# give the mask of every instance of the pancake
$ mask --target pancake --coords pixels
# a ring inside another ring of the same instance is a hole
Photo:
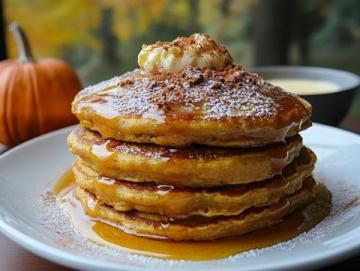
[[[124,212],[117,211],[111,207],[102,203],[91,193],[79,187],[76,190],[76,196],[82,204],[85,213],[103,222],[118,226],[123,230],[129,233],[152,238],[164,238],[176,241],[193,240],[199,241],[206,240],[210,240],[242,234],[273,225],[280,222],[284,216],[291,213],[297,209],[302,208],[314,199],[315,183],[311,176],[304,183],[303,188],[298,191],[294,194],[269,207],[251,208],[236,216],[221,216],[209,218],[203,217],[195,217],[183,219],[175,219],[160,215],[140,212],[136,211]]]
[[[94,168],[100,175],[112,178],[137,182],[152,182],[176,185],[195,186],[209,186],[246,183],[268,179],[277,174],[298,155],[302,147],[302,138],[298,135],[286,139],[285,143],[278,143],[262,147],[245,149],[239,148],[233,149],[202,146],[192,146],[185,148],[170,148],[153,144],[145,144],[129,143],[111,139],[103,139],[98,133],[85,129],[75,129],[68,137],[68,145],[72,153],[78,156]]]
[[[223,215],[236,215],[251,207],[260,207],[277,203],[282,198],[293,193],[302,187],[303,180],[311,176],[316,159],[316,155],[307,148],[303,148],[299,156],[289,165],[284,169],[282,175],[278,175],[270,179],[255,183],[235,185],[230,185],[211,188],[194,188],[166,185],[158,185],[154,183],[137,183],[113,179],[102,177],[83,161],[79,159],[73,167],[73,170],[77,184],[93,194],[101,201],[119,211],[127,211],[136,210],[144,212],[164,214],[173,217],[184,217],[198,215],[209,217]]]
[[[221,71],[189,67],[173,73],[161,73],[153,74],[137,69],[123,75],[84,89],[75,97],[72,106],[72,111],[80,121],[82,127],[97,131],[105,138],[112,138],[124,141],[142,143],[152,143],[168,146],[181,146],[195,144],[229,147],[243,147],[264,145],[274,142],[279,142],[310,126],[311,105],[303,99],[285,91],[264,81],[259,75],[248,72],[239,65],[231,64]]]

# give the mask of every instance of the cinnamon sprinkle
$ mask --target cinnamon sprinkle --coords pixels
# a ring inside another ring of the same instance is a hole
[[[192,45],[196,45],[196,40],[195,38],[197,34],[192,34],[191,36],[187,37],[178,37],[174,40],[170,42],[168,41],[158,41],[153,45],[151,45],[155,48],[162,48],[166,50],[175,46],[178,47],[184,50],[180,50],[179,53],[183,53],[185,49]],[[223,54],[229,55],[229,53],[227,49],[223,46],[216,43],[208,34],[202,33],[201,35],[206,37],[206,43],[203,43],[201,47],[198,48],[201,50],[196,53],[200,54],[207,53],[217,51]]]
[[[220,119],[237,117],[246,118],[268,118],[277,117],[282,110],[298,108],[304,115],[308,113],[304,107],[293,95],[267,83],[258,75],[247,71],[240,65],[231,64],[221,71],[208,69],[202,70],[198,68],[191,67],[172,73],[149,74],[137,69],[120,77],[116,80],[112,79],[109,83],[105,82],[88,88],[82,91],[78,98],[78,109],[84,106],[96,107],[99,113],[103,110],[114,112],[113,114],[132,115],[166,116],[168,118],[199,119]],[[101,97],[101,103],[97,103],[95,97]]]

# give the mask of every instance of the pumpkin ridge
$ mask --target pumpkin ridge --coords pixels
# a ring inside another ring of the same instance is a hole
[[[72,88],[71,83],[69,85],[69,82],[73,82],[77,79],[79,81],[77,82],[79,86],[81,85],[79,80],[75,76],[74,78],[73,74],[68,72],[68,70],[64,69],[64,66],[60,66],[56,66],[56,69],[52,70],[54,77],[54,79],[58,81],[59,83],[59,91],[63,90],[64,89]],[[62,99],[68,101],[69,116],[65,117],[74,124],[77,122],[77,118],[72,114],[71,109],[71,104],[73,100],[75,95],[69,92],[62,91]],[[60,80],[62,79],[60,74],[64,74],[64,70],[66,72],[66,76],[67,76],[72,79],[70,81]],[[65,64],[61,63],[61,65]]]
[[[15,140],[15,138],[17,138],[21,137],[21,133],[20,135],[18,128],[17,130],[17,125],[14,125],[14,121],[16,124],[16,120],[14,120],[13,116],[12,118],[14,109],[13,101],[14,101],[13,97],[15,94],[16,90],[13,85],[14,85],[14,83],[17,78],[17,68],[10,70],[10,72],[9,79],[10,77],[7,93],[7,98],[6,105],[7,103],[7,108],[6,121],[7,119],[6,125],[8,126],[10,138],[11,146]]]
[[[2,117],[3,121],[3,125],[5,136],[4,142],[2,143],[10,142],[11,146],[13,143],[13,139],[11,135],[10,129],[11,125],[9,125],[8,118],[8,116],[12,114],[9,114],[8,113],[9,109],[8,108],[9,102],[8,100],[11,95],[9,95],[9,93],[8,89],[12,89],[10,88],[12,81],[13,80],[7,80],[4,89],[4,105]],[[11,69],[12,68],[7,67],[9,71],[3,70],[3,72],[8,72],[8,75],[9,79],[13,79],[10,77],[12,76]],[[3,68],[6,69],[6,67]]]
[[[40,134],[44,133],[43,125],[41,123],[40,108],[39,110],[40,106],[39,98],[38,94],[39,90],[37,86],[36,72],[36,68],[37,67],[33,66],[32,69],[27,69],[28,75],[29,73],[30,83],[31,87],[32,95],[34,99],[33,104],[34,102],[34,108],[36,115],[36,120],[34,124],[36,123],[37,129],[36,134]]]
[[[19,87],[16,87],[16,82],[22,81],[23,67],[20,63],[16,68],[13,69],[12,73],[14,77],[11,81],[10,90],[10,102],[7,104],[10,104],[9,116],[12,116],[11,121],[8,125],[13,128],[12,145],[15,145],[18,140],[25,141],[29,136],[29,130],[22,129],[24,122],[27,127],[30,121],[25,117],[27,116],[26,111],[26,107],[23,106],[23,102],[27,99],[26,93],[20,93],[23,92],[27,92],[27,88],[21,89],[19,91]]]

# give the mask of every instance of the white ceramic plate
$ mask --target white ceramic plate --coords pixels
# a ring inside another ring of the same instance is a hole
[[[45,195],[52,187],[65,170],[69,168],[73,160],[66,146],[66,137],[73,127],[66,128],[34,139],[15,148],[0,156],[0,231],[20,245],[36,254],[65,266],[86,270],[170,270],[238,270],[257,270],[310,269],[332,263],[360,252],[360,136],[344,131],[322,125],[315,124],[312,128],[303,133],[305,144],[314,149],[319,158],[315,174],[316,178],[326,183],[333,194],[334,207],[331,215],[311,231],[292,240],[269,248],[247,252],[222,260],[196,262],[186,261],[169,261],[146,257],[97,246],[83,239],[72,230],[68,220]]]

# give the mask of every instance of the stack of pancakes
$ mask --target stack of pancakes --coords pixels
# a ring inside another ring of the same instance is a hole
[[[73,103],[73,111],[80,121],[80,127],[75,129],[68,138],[69,149],[78,157],[72,168],[77,182],[76,194],[87,214],[103,222],[120,227],[124,231],[141,236],[176,240],[209,240],[242,234],[279,223],[287,215],[302,208],[313,200],[315,183],[312,177],[316,157],[313,152],[302,144],[302,139],[298,132],[310,126],[311,106],[302,99],[266,82],[256,74],[249,73],[239,65],[230,64],[224,70],[201,69],[194,67],[188,67],[175,72],[149,73],[138,69],[123,75],[87,88],[79,93]]]

